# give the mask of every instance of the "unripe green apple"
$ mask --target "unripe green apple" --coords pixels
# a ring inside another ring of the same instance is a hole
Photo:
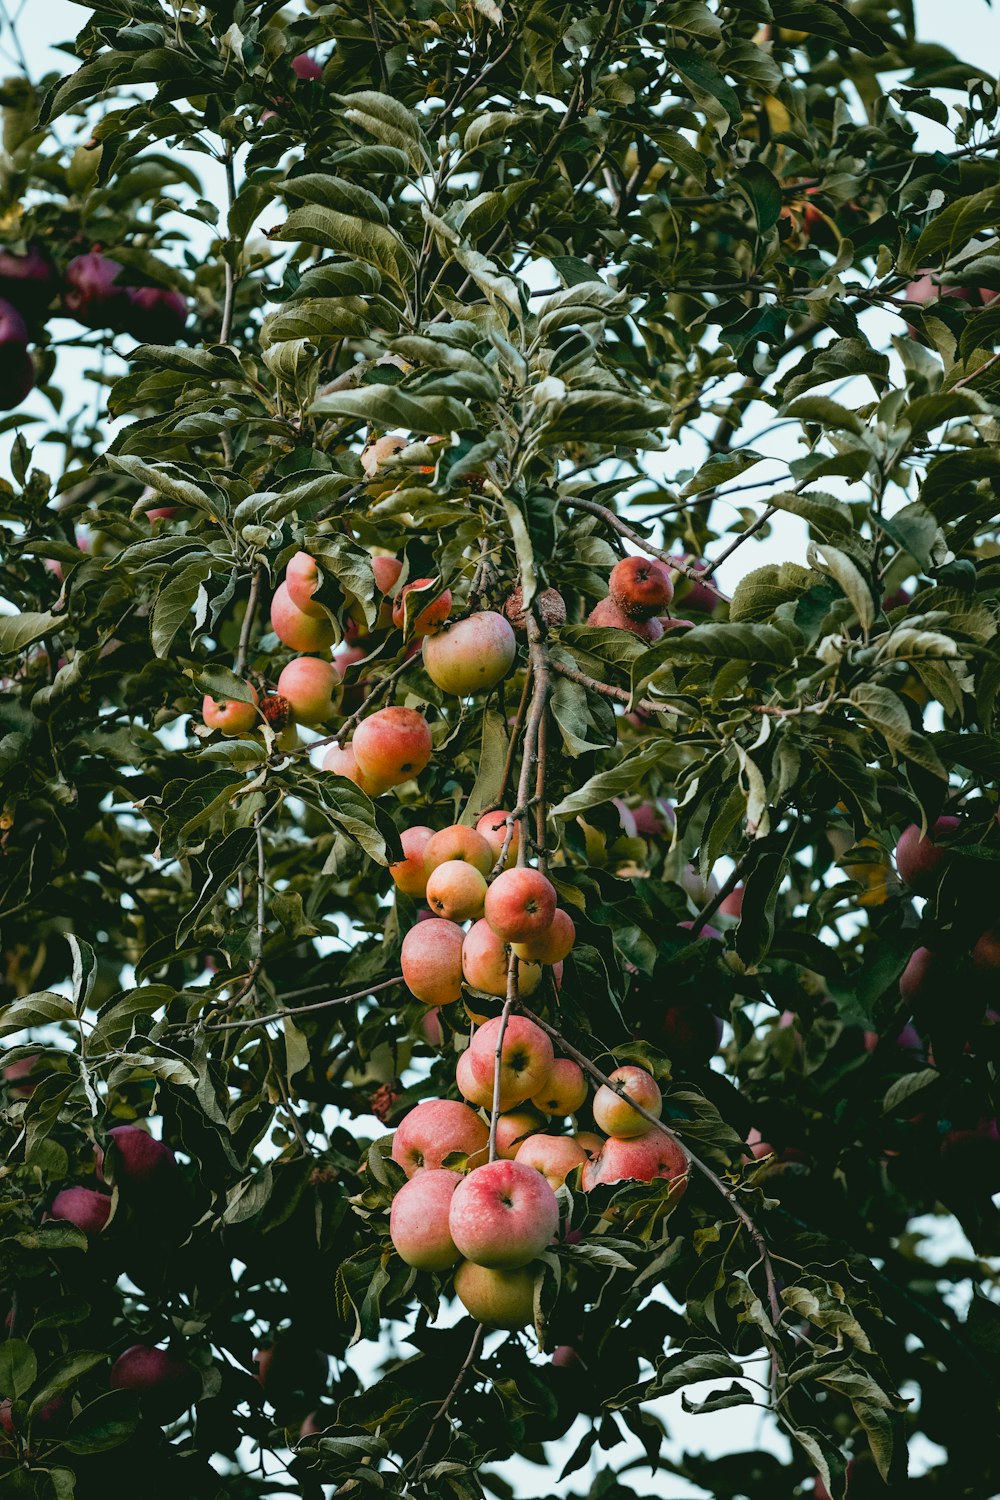
[[[477,1321],[490,1327],[514,1331],[531,1324],[533,1320],[535,1274],[529,1269],[506,1271],[489,1269],[465,1260],[459,1267],[455,1276],[455,1292],[468,1313]]]

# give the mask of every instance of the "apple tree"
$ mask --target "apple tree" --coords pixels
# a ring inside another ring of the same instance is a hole
[[[0,889],[3,1074],[0,1492],[45,1500],[107,1496],[524,1496],[524,1463],[557,1459],[576,1496],[661,1495],[677,1475],[719,1500],[914,1493],[986,1500],[997,1492],[1000,893],[997,882],[1000,327],[996,81],[915,33],[912,6],[892,0],[470,0],[99,0],[69,49],[66,76],[2,83],[0,394],[10,471],[3,483]],[[757,1452],[669,1442],[664,1399],[696,1421],[755,1405],[772,1434]]]

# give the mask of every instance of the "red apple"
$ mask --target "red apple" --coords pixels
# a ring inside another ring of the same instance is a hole
[[[113,1160],[115,1181],[120,1184],[130,1184],[134,1186],[147,1186],[162,1182],[177,1171],[176,1157],[170,1147],[138,1126],[123,1125],[112,1128],[108,1133],[114,1147]],[[104,1152],[99,1146],[95,1152],[99,1176],[103,1179]]]
[[[559,1211],[553,1190],[538,1172],[518,1161],[498,1160],[475,1168],[461,1180],[451,1200],[448,1223],[452,1238],[463,1256],[474,1263],[492,1269],[514,1270],[525,1266],[549,1245],[558,1227]]]
[[[390,1213],[390,1236],[397,1252],[408,1265],[422,1270],[441,1271],[453,1265],[458,1258],[458,1252],[448,1228],[448,1216],[452,1197],[461,1179],[458,1173],[444,1169],[425,1169],[410,1178],[394,1196]]]
[[[658,618],[654,617],[643,621],[635,619],[625,613],[614,600],[609,597],[598,603],[588,616],[587,623],[593,626],[626,630],[650,644],[659,639],[663,633],[663,628]]]
[[[518,1149],[515,1160],[540,1172],[554,1191],[561,1186],[571,1171],[587,1162],[589,1158],[582,1146],[570,1136],[551,1136],[543,1134],[532,1134]]]
[[[124,1351],[112,1365],[109,1384],[112,1390],[133,1390],[141,1394],[144,1411],[160,1423],[175,1420],[190,1405],[196,1394],[198,1383],[193,1367],[158,1348],[137,1343]]]
[[[507,943],[525,943],[552,925],[556,909],[556,892],[549,880],[539,871],[529,867],[518,867],[500,873],[489,887],[485,903],[485,916],[491,927]]]
[[[607,1134],[619,1139],[627,1139],[645,1135],[650,1129],[649,1121],[642,1116],[613,1088],[603,1084],[596,1092],[593,1103],[593,1115],[598,1127]],[[658,1118],[662,1109],[662,1094],[652,1075],[640,1067],[626,1065],[615,1070],[610,1076],[612,1082],[620,1085],[634,1101]]]
[[[311,656],[300,656],[288,663],[280,673],[277,684],[277,693],[287,699],[296,722],[310,725],[324,725],[334,716],[336,705],[335,700],[340,688],[340,678],[335,662]]]
[[[400,962],[404,980],[413,996],[428,1005],[441,1006],[451,1004],[460,997],[462,986],[462,950],[464,934],[458,923],[436,917],[419,923],[409,929],[401,946]]]
[[[286,568],[284,581],[291,602],[297,609],[313,618],[324,618],[323,607],[314,603],[312,598],[318,586],[319,580],[319,568],[314,558],[305,552],[300,550],[293,555]]]
[[[427,905],[439,916],[458,923],[481,917],[488,888],[483,874],[471,864],[462,860],[449,860],[434,868],[427,881],[426,892]]]
[[[516,640],[513,629],[503,616],[493,611],[482,611],[441,629],[435,634],[425,636],[423,646],[424,667],[432,681],[444,692],[462,697],[491,689],[510,672],[516,653]]]
[[[253,702],[219,699],[209,693],[204,696],[202,707],[202,716],[205,723],[209,728],[218,730],[227,735],[237,736],[251,731],[260,726],[260,717],[257,709],[258,695],[252,685],[246,684],[253,697]]]
[[[588,1096],[588,1084],[585,1076],[578,1063],[566,1058],[555,1058],[547,1079],[541,1090],[532,1097],[532,1105],[547,1115],[560,1118],[576,1114],[583,1106]]]
[[[466,983],[472,988],[497,997],[506,997],[510,948],[493,930],[484,918],[474,923],[465,936],[462,955],[463,971]],[[537,989],[542,977],[541,965],[519,961],[517,973],[518,994],[527,997]]]
[[[547,965],[553,965],[565,959],[573,947],[575,939],[575,926],[567,912],[562,909],[557,909],[549,926],[526,941],[513,943],[513,950],[519,958]]]
[[[464,825],[456,824],[436,832],[428,843],[425,852],[425,866],[428,875],[444,862],[466,861],[484,876],[490,875],[496,857],[487,839],[477,830]]]
[[[333,644],[337,634],[334,625],[323,609],[317,614],[307,613],[297,607],[291,599],[287,582],[281,582],[272,599],[270,620],[272,628],[281,642],[292,650],[303,653],[326,652]]]
[[[403,831],[400,840],[405,858],[389,865],[389,872],[398,890],[415,899],[422,898],[426,890],[427,876],[424,857],[427,845],[433,836],[433,829],[423,825],[416,825]]]
[[[387,434],[366,445],[362,452],[360,462],[367,479],[374,480],[384,469],[387,462],[408,447],[408,439],[400,434]]]
[[[394,785],[418,776],[430,762],[433,746],[430,728],[423,716],[415,710],[393,705],[373,713],[358,726],[352,742],[356,763],[363,774],[374,781]]]
[[[436,580],[428,578],[420,578],[404,586],[394,598],[392,608],[392,623],[403,630],[407,611],[407,599],[412,595],[419,596],[411,601],[409,608],[411,614],[409,634],[414,637],[423,637],[436,630],[449,618],[452,606],[452,595],[449,589],[437,593],[439,586]],[[422,595],[427,596],[429,602],[422,608],[413,613]]]
[[[664,1050],[671,1059],[686,1067],[704,1065],[717,1052],[722,1040],[723,1026],[721,1021],[704,1002],[693,1001],[688,1003],[669,1006],[664,1013],[661,1029]]]
[[[352,782],[369,797],[374,798],[386,791],[390,783],[382,782],[363,773],[357,763],[352,745],[342,746],[334,744],[327,748],[322,763],[322,770],[344,777]]]
[[[319,81],[323,75],[323,70],[319,62],[307,53],[295,55],[291,62],[292,69],[299,81]]]
[[[933,892],[945,867],[949,864],[953,856],[951,848],[937,846],[935,837],[952,835],[962,824],[958,817],[945,815],[938,818],[931,827],[927,836],[922,836],[918,825],[912,824],[905,828],[897,844],[895,854],[897,871],[904,882],[917,895],[927,895]]]
[[[646,621],[658,615],[670,605],[674,592],[671,576],[665,565],[657,560],[642,556],[628,556],[615,565],[609,579],[609,597],[622,612],[633,620]]]
[[[519,1147],[527,1138],[543,1126],[543,1119],[533,1108],[526,1107],[503,1113],[497,1118],[496,1147],[498,1156],[503,1159],[515,1159]]]
[[[454,1153],[464,1153],[473,1165],[485,1160],[488,1147],[488,1128],[478,1114],[461,1101],[447,1100],[423,1101],[407,1114],[394,1133],[391,1158],[412,1178],[418,1171],[441,1168],[446,1158]]]
[[[476,823],[476,831],[486,839],[492,850],[494,864],[500,857],[507,831],[506,821],[508,814],[501,809],[483,814]],[[520,834],[519,825],[515,820],[512,835],[505,859],[505,869],[514,864],[518,851]]]
[[[80,1186],[73,1186],[60,1191],[53,1200],[49,1214],[52,1219],[69,1221],[89,1236],[97,1235],[105,1228],[111,1209],[111,1199],[109,1195]]]
[[[659,1130],[651,1129],[647,1134],[623,1140],[613,1138],[606,1141],[600,1154],[584,1167],[583,1186],[586,1191],[623,1180],[651,1181],[661,1177],[671,1179],[671,1197],[678,1197],[686,1190],[688,1166],[687,1159],[682,1149]]]
[[[536,1023],[520,1015],[510,1014],[503,1030],[499,1067],[500,1089],[500,1108],[507,1109],[532,1098],[544,1088],[554,1061],[551,1041]],[[497,1062],[497,1048],[500,1036],[502,1017],[494,1017],[476,1030],[469,1048],[470,1065],[473,1075],[480,1085],[491,1087]]]

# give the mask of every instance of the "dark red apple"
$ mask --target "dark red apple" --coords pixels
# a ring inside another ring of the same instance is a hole
[[[943,814],[933,823],[926,836],[922,836],[918,824],[912,824],[904,829],[896,846],[895,857],[897,870],[904,883],[917,895],[930,895],[937,886],[944,869],[953,858],[952,849],[938,844],[935,840],[955,833],[961,825],[960,818]]]
[[[196,1375],[191,1366],[154,1346],[136,1344],[127,1349],[115,1360],[110,1373],[111,1390],[130,1390],[138,1392],[142,1398],[143,1410],[161,1424],[176,1419],[192,1402],[197,1392],[198,1383]]]
[[[187,301],[181,293],[174,290],[151,287],[125,288],[129,309],[124,330],[141,342],[164,344],[176,343],[183,334],[187,322],[188,312]]]
[[[138,1126],[122,1125],[109,1130],[109,1138],[114,1147],[113,1163],[115,1180],[120,1184],[143,1186],[162,1180],[176,1171],[177,1165],[173,1150]],[[99,1174],[103,1177],[104,1151],[97,1146],[96,1153]]]
[[[50,305],[56,289],[56,268],[38,245],[31,244],[23,255],[7,250],[0,250],[0,297],[12,302],[31,320],[36,320]]]
[[[131,307],[128,290],[119,279],[123,269],[120,263],[105,256],[99,251],[94,250],[73,259],[67,266],[64,275],[63,301],[66,311],[87,327],[104,328],[121,331],[126,327]]]

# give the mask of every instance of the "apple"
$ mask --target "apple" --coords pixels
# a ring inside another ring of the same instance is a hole
[[[499,1061],[500,1107],[505,1109],[533,1098],[543,1089],[553,1065],[553,1049],[549,1037],[536,1023],[516,1014],[510,1014],[504,1027]],[[502,1019],[496,1016],[477,1029],[468,1048],[472,1074],[481,1086],[492,1086]]]
[[[613,599],[609,597],[600,601],[588,616],[587,623],[593,626],[626,630],[650,644],[659,639],[663,633],[663,627],[656,615],[646,620],[638,620],[626,614]]]
[[[408,439],[400,434],[390,434],[379,438],[365,446],[359,459],[367,480],[374,480],[384,468],[387,461],[408,447]]]
[[[137,1344],[125,1350],[114,1362],[111,1369],[109,1382],[111,1390],[133,1390],[141,1394],[144,1411],[161,1424],[174,1420],[190,1405],[197,1391],[197,1378],[191,1366],[157,1347]]]
[[[497,1121],[496,1140],[496,1148],[498,1156],[503,1159],[514,1159],[521,1144],[543,1125],[543,1119],[534,1108],[524,1107],[519,1109],[500,1114]]]
[[[962,824],[958,817],[944,815],[935,820],[926,837],[922,836],[918,825],[912,824],[904,829],[897,844],[895,853],[896,867],[901,879],[917,895],[927,895],[933,892],[945,867],[951,862],[954,853],[950,848],[937,846],[935,837],[952,835]]]
[[[429,578],[421,578],[404,586],[394,598],[391,612],[393,625],[403,630],[406,619],[406,600],[411,594],[428,595],[429,601],[423,608],[415,612],[410,604],[411,617],[408,634],[414,637],[423,637],[439,628],[450,616],[452,605],[452,593],[448,588],[435,596],[435,591],[438,587],[437,581]],[[414,604],[418,604],[420,600],[414,600]]]
[[[446,1158],[454,1153],[463,1153],[473,1165],[486,1159],[489,1133],[486,1124],[476,1112],[460,1101],[446,1099],[424,1101],[414,1107],[404,1118],[394,1133],[391,1154],[393,1159],[411,1179],[419,1171],[441,1168]]]
[[[496,933],[485,919],[479,919],[467,932],[464,939],[462,956],[463,972],[467,984],[472,988],[497,997],[505,997],[507,992],[508,966],[510,949]],[[517,971],[518,993],[526,998],[536,990],[542,978],[541,965],[519,961]]]
[[[335,697],[339,691],[340,679],[337,667],[333,661],[311,656],[300,656],[289,662],[280,673],[277,684],[277,692],[287,700],[296,721],[309,725],[323,725],[331,719],[335,711]]]
[[[31,1096],[38,1085],[38,1080],[32,1077],[42,1059],[37,1055],[31,1055],[6,1064],[0,1070],[0,1075],[12,1098],[27,1098]]]
[[[720,920],[725,919],[728,925],[735,925],[742,919],[742,911],[745,888],[742,884],[738,884],[720,903],[716,912],[716,918]]]
[[[558,1228],[559,1210],[553,1189],[539,1172],[519,1161],[496,1160],[475,1168],[461,1180],[451,1199],[448,1223],[452,1238],[463,1258],[490,1269],[514,1270],[525,1266],[549,1245]]]
[[[702,875],[696,866],[687,863],[681,870],[678,883],[695,906],[700,908],[713,899],[719,888],[717,879],[711,873],[706,877]]]
[[[539,871],[529,867],[518,867],[500,873],[489,887],[485,903],[485,916],[491,927],[507,943],[524,943],[540,934],[552,925],[556,909],[556,891],[546,876]]]
[[[403,1185],[393,1198],[390,1214],[390,1236],[397,1253],[406,1264],[421,1270],[442,1271],[453,1265],[458,1258],[458,1252],[449,1232],[448,1217],[452,1197],[461,1179],[457,1172],[438,1168],[421,1170]]]
[[[711,616],[721,602],[721,596],[715,589],[679,572],[674,578],[675,597],[678,601],[683,600],[689,609]],[[683,555],[677,560],[698,574],[703,572],[710,566],[706,560]]]
[[[431,1008],[424,1013],[420,1020],[420,1029],[427,1043],[434,1048],[440,1048],[444,1041],[444,1032],[441,1022],[439,1008]]]
[[[430,728],[425,718],[417,711],[406,707],[392,706],[377,711],[364,720],[355,731],[352,743],[356,762],[363,774],[374,781],[392,785],[417,777],[429,763],[433,747]]]
[[[646,621],[666,610],[673,599],[674,590],[670,574],[666,566],[658,560],[642,556],[628,556],[619,561],[612,570],[609,580],[609,597],[622,612],[633,620]]]
[[[256,691],[250,684],[246,684],[253,697],[253,702],[219,699],[208,693],[203,699],[202,716],[205,723],[210,729],[216,729],[228,735],[237,736],[252,731],[260,725],[260,718],[257,707],[258,696]]]
[[[476,1107],[491,1112],[493,1101],[493,1077],[476,1071],[469,1049],[465,1049],[460,1055],[456,1063],[455,1074],[456,1085],[463,1098]],[[487,1018],[482,1018],[483,1025]]]
[[[580,1066],[570,1058],[556,1058],[553,1062],[549,1075],[542,1089],[532,1097],[532,1104],[546,1115],[557,1117],[573,1116],[583,1107],[588,1095],[588,1086],[586,1078]]]
[[[41,318],[51,302],[57,287],[57,273],[54,265],[42,249],[35,243],[28,245],[26,253],[20,254],[0,249],[0,297],[23,311],[24,316],[32,321]]]
[[[582,1184],[585,1191],[624,1180],[651,1181],[661,1177],[672,1179],[671,1197],[679,1197],[687,1188],[688,1161],[682,1148],[659,1130],[651,1129],[647,1134],[626,1139],[613,1138],[606,1141],[600,1154],[584,1167]]]
[[[10,410],[19,406],[33,388],[35,381],[34,365],[27,348],[28,332],[23,318],[18,310],[8,300],[0,299],[0,410]]]
[[[60,1191],[54,1198],[49,1212],[52,1219],[69,1221],[89,1236],[97,1235],[105,1228],[111,1209],[111,1197],[96,1190],[80,1186],[73,1186]]]
[[[117,1183],[144,1186],[160,1183],[177,1172],[176,1158],[170,1147],[138,1126],[124,1125],[112,1128],[108,1133],[113,1149],[114,1178]],[[98,1173],[103,1181],[104,1150],[98,1146],[95,1151]]]
[[[390,783],[382,782],[365,774],[357,764],[352,744],[342,747],[333,743],[325,752],[322,763],[322,770],[344,777],[352,782],[369,797],[374,798],[386,791]]]
[[[516,653],[516,637],[508,621],[495,611],[481,611],[440,629],[437,633],[425,636],[423,644],[424,667],[432,681],[444,692],[462,697],[491,689],[510,672]]]
[[[703,1066],[718,1051],[723,1035],[722,1021],[705,1002],[694,1000],[667,1007],[664,1013],[661,1028],[664,1049],[670,1058],[686,1067]]]
[[[486,839],[492,850],[494,864],[500,857],[507,831],[507,812],[502,809],[485,813],[476,822],[476,831]],[[505,860],[505,869],[515,863],[520,840],[519,822],[515,821]]]
[[[291,602],[297,609],[313,618],[324,618],[323,607],[315,603],[312,598],[319,584],[319,568],[314,558],[307,553],[300,550],[293,555],[286,568],[284,581]]]
[[[389,872],[395,885],[402,893],[415,899],[421,898],[425,894],[427,879],[424,857],[427,845],[433,836],[433,829],[424,825],[416,825],[402,831],[400,839],[405,858],[390,865]]]
[[[635,830],[638,835],[647,839],[664,838],[671,835],[676,824],[676,815],[671,803],[664,801],[650,802],[646,801],[630,811],[634,820]]]
[[[971,960],[973,969],[979,973],[989,975],[1000,969],[1000,925],[994,924],[981,935],[972,949]]]
[[[258,1380],[268,1401],[275,1407],[306,1398],[312,1401],[326,1383],[329,1371],[329,1358],[323,1351],[310,1346],[299,1336],[290,1331],[279,1335],[275,1342],[257,1351],[254,1357]]]
[[[759,1129],[751,1128],[747,1135],[746,1143],[752,1156],[758,1161],[774,1154],[774,1148],[768,1141],[764,1140]]]
[[[565,602],[561,594],[552,587],[537,593],[532,603],[532,609],[544,629],[558,628],[566,623],[567,615]],[[517,634],[523,635],[527,634],[527,624],[528,612],[524,610],[522,588],[518,584],[503,604],[503,612]]]
[[[460,923],[481,917],[488,887],[484,875],[472,865],[462,860],[449,860],[434,868],[427,881],[426,898],[428,906],[440,917]]]
[[[606,1143],[606,1138],[594,1132],[583,1131],[574,1133],[573,1138],[581,1147],[590,1160],[596,1158],[600,1153]]]
[[[123,316],[124,330],[139,342],[166,345],[178,342],[184,333],[188,318],[188,301],[180,291],[154,286],[124,287],[129,310]]]
[[[528,1268],[509,1271],[489,1269],[465,1260],[455,1273],[455,1292],[468,1313],[479,1322],[490,1327],[515,1331],[533,1323],[535,1275]]]
[[[949,1185],[973,1196],[991,1197],[1000,1190],[1000,1131],[996,1118],[983,1116],[970,1128],[953,1128],[944,1135],[941,1142],[941,1159]]]
[[[589,1158],[582,1146],[570,1136],[551,1136],[543,1134],[534,1134],[520,1145],[514,1160],[540,1172],[553,1190],[558,1189],[572,1170],[587,1163]]]
[[[323,70],[319,62],[307,53],[302,53],[293,57],[291,63],[292,70],[300,81],[319,81],[323,75]]]
[[[596,1092],[593,1103],[594,1119],[600,1130],[621,1140],[645,1135],[650,1129],[649,1121],[637,1112],[614,1088],[603,1084]],[[610,1076],[611,1081],[618,1084],[640,1105],[658,1118],[662,1109],[662,1094],[652,1075],[640,1067],[626,1065],[615,1070]]]
[[[122,332],[130,309],[126,288],[118,281],[123,268],[121,264],[94,250],[70,260],[65,268],[63,279],[63,303],[65,310],[85,326],[93,328],[109,328]]]
[[[412,926],[403,939],[400,955],[401,970],[405,983],[415,998],[429,1005],[440,1006],[451,1004],[460,997],[463,977],[462,962],[463,930],[456,922],[435,917]]]
[[[495,859],[492,848],[483,834],[468,826],[456,824],[436,832],[425,849],[425,867],[428,875],[444,862],[461,861],[467,862],[484,876],[491,874]]]
[[[913,952],[900,977],[899,992],[901,999],[914,1008],[941,999],[945,991],[946,971],[934,953],[928,947],[919,947]]]
[[[561,909],[557,909],[549,926],[528,940],[514,943],[513,950],[519,958],[547,965],[552,965],[565,959],[573,947],[575,939],[575,926],[568,913]]]
[[[293,602],[286,582],[282,582],[272,597],[270,620],[272,628],[284,645],[297,652],[327,652],[336,638],[336,628],[324,611],[320,610],[319,614],[307,613],[298,608]]]

